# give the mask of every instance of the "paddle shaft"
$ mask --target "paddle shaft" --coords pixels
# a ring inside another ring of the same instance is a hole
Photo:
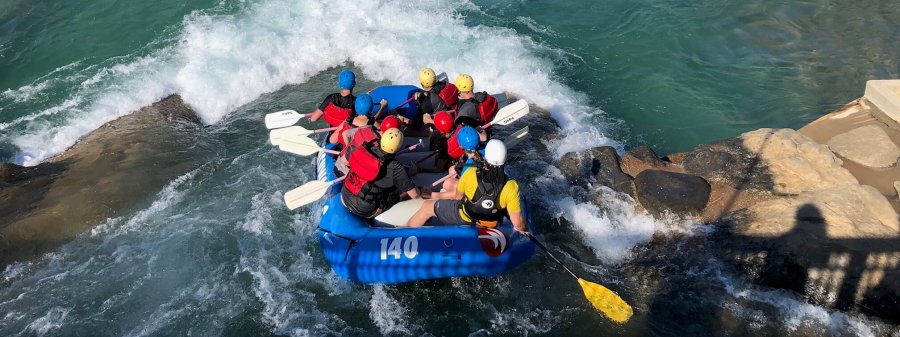
[[[340,127],[328,127],[330,128],[325,128],[314,130],[312,130],[312,133],[320,133],[332,131],[336,130]]]
[[[432,186],[436,186],[440,184],[446,180],[456,176],[455,172],[454,174],[449,174],[446,176],[436,181],[432,184]]]
[[[579,280],[579,277],[561,261],[551,253],[547,247],[546,247],[539,241],[530,233],[521,233],[530,239],[534,244],[540,248],[555,261],[560,265],[570,274],[575,278]]]
[[[411,97],[407,100],[391,109],[391,110],[395,110],[415,100],[415,96]],[[381,109],[373,118],[373,119],[377,120],[378,118],[385,109]]]

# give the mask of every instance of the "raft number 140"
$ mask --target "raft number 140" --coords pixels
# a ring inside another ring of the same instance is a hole
[[[387,260],[388,256],[391,256],[395,259],[401,259],[401,254],[408,259],[414,259],[418,254],[418,240],[416,236],[404,237],[397,237],[392,239],[386,238],[380,240],[380,260]]]

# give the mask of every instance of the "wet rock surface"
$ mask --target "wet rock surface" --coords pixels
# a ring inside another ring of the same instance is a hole
[[[201,129],[197,115],[177,96],[172,95],[152,105],[108,123],[84,137],[77,143],[62,153],[34,167],[23,167],[7,163],[0,166],[0,265],[43,252],[69,240],[92,226],[130,211],[142,201],[157,192],[168,182],[197,166],[206,151],[201,151],[198,141]]]
[[[634,195],[639,207],[658,217],[668,213],[695,218],[698,224],[713,224],[716,231],[709,238],[718,257],[729,262],[754,282],[768,286],[796,291],[813,303],[843,310],[858,311],[876,315],[896,322],[900,321],[900,218],[887,198],[875,188],[862,184],[843,166],[843,162],[827,147],[792,129],[758,129],[736,137],[700,146],[694,150],[660,158],[645,145],[629,151],[618,160],[621,172],[633,178]],[[571,181],[579,181],[576,175],[583,174],[591,181],[616,189],[616,179],[599,179],[588,170],[584,158],[611,158],[610,149],[598,148],[565,156]],[[609,168],[613,161],[604,159],[607,172],[618,172]]]
[[[652,214],[662,215],[666,210],[680,214],[700,214],[708,202],[710,194],[710,185],[700,177],[686,174],[651,169],[642,171],[634,180],[635,192],[638,201]]]

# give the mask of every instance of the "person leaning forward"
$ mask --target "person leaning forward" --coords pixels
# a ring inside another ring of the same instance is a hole
[[[516,231],[527,232],[527,225],[522,211],[520,194],[517,182],[505,176],[504,167],[506,156],[506,148],[503,142],[495,139],[489,141],[485,148],[484,162],[479,164],[475,170],[466,170],[458,184],[454,198],[450,199],[426,200],[421,207],[406,223],[406,227],[420,227],[432,217],[437,217],[439,221],[446,225],[463,224],[470,224],[488,227],[495,227],[502,222],[504,217],[508,215]]]
[[[403,135],[398,128],[386,130],[382,135],[379,142],[371,142],[353,150],[349,154],[349,173],[343,183],[341,194],[342,203],[351,213],[364,218],[373,218],[400,201],[401,194],[405,194],[414,199],[420,197],[418,190],[404,167],[394,159],[394,155],[402,145]]]

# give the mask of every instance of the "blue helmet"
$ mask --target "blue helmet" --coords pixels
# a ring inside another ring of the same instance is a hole
[[[476,150],[480,141],[479,133],[473,128],[468,126],[463,126],[457,135],[457,139],[459,146],[463,149],[467,151],[472,151]]]
[[[352,71],[348,70],[343,70],[338,77],[338,83],[341,89],[352,90],[355,86],[356,82],[355,80],[356,76]]]
[[[362,94],[355,99],[355,110],[357,114],[361,115],[368,116],[372,114],[373,101],[371,96],[368,94]]]

